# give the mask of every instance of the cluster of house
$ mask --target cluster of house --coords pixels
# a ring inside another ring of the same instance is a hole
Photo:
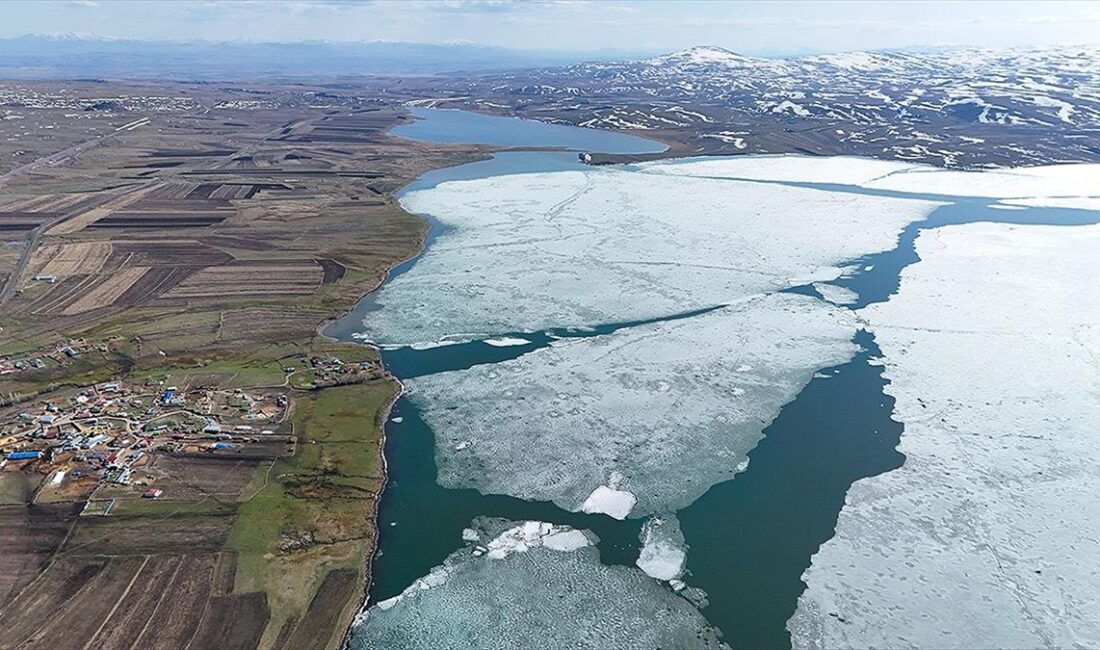
[[[314,378],[310,383],[315,388],[358,382],[379,376],[384,372],[380,363],[373,361],[345,362],[336,357],[328,356],[313,356],[301,361],[303,365],[308,367]],[[300,370],[294,366],[285,367],[287,374],[294,374]]]
[[[67,483],[133,485],[135,471],[148,463],[151,452],[219,452],[273,433],[289,413],[289,399],[281,392],[201,389],[183,391],[153,379],[141,384],[110,381],[35,402],[32,406],[13,406],[0,411],[0,470],[29,472],[47,476],[47,486],[62,490]],[[142,496],[158,499],[163,491],[151,485]]]
[[[93,345],[81,340],[75,340],[61,343],[51,348],[33,353],[25,357],[15,358],[0,358],[0,376],[36,369],[42,369],[67,365],[81,355],[96,351],[103,352],[109,351],[106,344]]]

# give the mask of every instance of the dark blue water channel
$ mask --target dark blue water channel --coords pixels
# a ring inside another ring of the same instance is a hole
[[[805,586],[800,577],[821,544],[831,538],[847,491],[854,481],[901,467],[905,457],[896,450],[903,427],[892,419],[893,399],[885,394],[881,367],[869,362],[880,353],[872,334],[861,330],[853,339],[861,351],[848,363],[819,371],[799,395],[782,409],[750,456],[750,467],[732,480],[715,486],[678,515],[689,548],[686,581],[709,593],[704,614],[734,648],[787,648],[791,643],[785,627]],[[552,504],[443,488],[436,483],[434,434],[404,397],[394,406],[385,447],[389,478],[379,509],[379,549],[374,561],[371,603],[396,595],[459,547],[461,531],[477,516],[546,521],[592,530],[601,538],[600,553],[605,563],[633,565],[638,553],[641,520],[616,521],[608,517],[567,512]],[[919,260],[913,244],[922,229],[979,221],[1063,225],[1097,223],[1098,212],[1037,208],[1014,211],[993,209],[993,199],[887,192],[845,185],[775,182],[831,192],[850,192],[940,201],[946,204],[904,230],[895,249],[850,261],[856,271],[834,282],[857,293],[856,308],[888,299],[897,289],[902,269]],[[528,340],[524,345],[499,348],[477,340],[419,351],[407,348],[382,351],[385,364],[399,379],[505,361],[547,346],[555,339],[598,336],[650,322],[691,317],[717,307],[705,306],[697,311],[626,323],[595,323],[589,328],[495,334]],[[511,146],[558,146],[610,153],[639,153],[598,147],[610,141],[579,128],[581,135],[539,125],[520,135],[530,122],[445,111],[416,110],[422,121],[401,129],[401,136],[448,142],[478,142]],[[407,189],[424,189],[444,181],[487,177],[492,175],[579,168],[575,152],[504,152],[489,160],[428,173]],[[380,305],[369,295],[348,316],[325,330],[330,335],[347,340]],[[447,231],[433,219],[427,245]],[[410,269],[415,259],[392,270],[391,278]],[[810,285],[789,290],[820,297]]]

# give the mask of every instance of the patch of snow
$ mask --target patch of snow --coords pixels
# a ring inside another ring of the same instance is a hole
[[[771,108],[769,112],[777,114],[788,114],[801,117],[809,116],[811,114],[809,110],[804,107],[789,100],[784,100],[784,101]]]

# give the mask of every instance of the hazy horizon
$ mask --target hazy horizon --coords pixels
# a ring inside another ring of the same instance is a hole
[[[1078,2],[664,2],[561,0],[518,2],[509,0],[371,1],[323,0],[212,2],[192,0],[175,2],[98,0],[70,0],[46,2],[7,2],[0,38],[77,35],[97,39],[178,42],[197,41],[255,43],[401,43],[431,45],[460,45],[565,54],[649,55],[708,44],[752,56],[791,56],[845,51],[969,46],[990,48],[1093,44],[1100,40],[1100,3]]]

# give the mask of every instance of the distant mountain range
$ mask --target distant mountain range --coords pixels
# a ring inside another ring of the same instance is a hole
[[[166,76],[181,80],[239,80],[261,76],[304,77],[317,75],[332,76],[367,74],[421,75],[462,71],[466,72],[561,65],[582,60],[613,60],[645,54],[641,52],[608,51],[580,52],[525,50],[480,46],[466,43],[438,44],[392,42],[339,42],[317,41],[285,43],[258,43],[191,41],[177,42],[113,39],[83,34],[31,35],[0,40],[0,78],[50,78],[59,79],[94,78],[162,79]]]
[[[574,101],[578,98],[635,95],[696,104],[735,107],[748,112],[768,112],[790,116],[848,120],[859,123],[914,122],[945,114],[964,122],[1012,125],[1067,125],[1091,128],[1100,127],[1100,46],[1009,50],[956,49],[926,52],[859,52],[776,59],[746,57],[721,48],[702,46],[644,60],[613,63],[597,62],[527,71],[514,78],[523,81],[507,90],[520,94],[535,92]],[[636,126],[658,128],[667,125],[668,115],[641,120]],[[506,75],[484,80],[499,92],[501,83],[513,77]],[[675,122],[691,123],[691,116],[680,116]]]

